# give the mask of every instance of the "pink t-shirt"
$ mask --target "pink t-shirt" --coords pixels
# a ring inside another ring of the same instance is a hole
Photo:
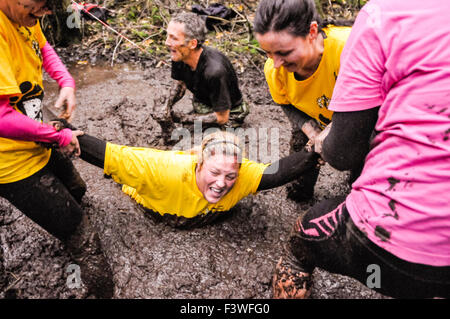
[[[358,111],[380,106],[376,129],[379,133],[373,141],[362,174],[352,186],[352,190],[346,201],[347,208],[353,221],[374,243],[400,258],[411,262],[436,266],[450,266],[450,25],[448,21],[450,14],[450,1],[432,0],[384,0],[371,0],[360,12],[341,56],[341,68],[329,109],[337,112]]]

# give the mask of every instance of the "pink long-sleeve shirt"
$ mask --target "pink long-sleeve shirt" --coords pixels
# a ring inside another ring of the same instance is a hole
[[[341,67],[329,109],[338,112],[353,112],[380,106],[375,129],[378,133],[372,142],[361,176],[355,181],[346,202],[349,213],[355,223],[374,243],[400,258],[415,263],[437,266],[450,266],[450,109],[449,105],[450,71],[450,26],[448,22],[450,1],[429,0],[425,3],[420,0],[371,0],[360,12],[341,56]]]
[[[54,143],[56,142],[61,147],[68,145],[72,138],[72,131],[69,129],[64,129],[58,132],[50,125],[38,122],[15,110],[9,103],[9,98],[5,96],[0,96],[0,136],[7,138],[28,141]],[[48,41],[41,50],[43,61],[43,66],[46,72],[54,79],[55,79],[60,87],[70,87],[75,88],[75,82],[74,80]]]

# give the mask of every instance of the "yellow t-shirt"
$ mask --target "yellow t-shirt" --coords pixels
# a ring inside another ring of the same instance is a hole
[[[350,33],[351,27],[340,27],[330,26],[323,29],[327,37],[324,40],[324,50],[322,58],[316,71],[310,77],[305,80],[301,81],[296,80],[293,72],[288,72],[282,65],[279,69],[274,68],[274,61],[270,58],[266,61],[264,71],[271,95],[274,101],[279,104],[291,104],[308,115],[316,120],[323,125],[328,124],[331,120],[333,112],[327,109],[329,104],[338,74],[340,66],[340,55]]]
[[[197,156],[178,151],[163,151],[154,149],[123,146],[108,143],[106,149],[104,169],[105,174],[111,175],[114,181],[123,185],[123,191],[145,207],[162,215],[168,214],[190,218],[203,214],[220,211],[228,211],[242,199],[250,194],[255,194],[265,169],[269,164],[262,164],[244,159],[239,171],[239,175],[232,189],[218,202],[214,204],[208,203],[198,188],[196,182],[195,172]]]
[[[40,49],[45,45],[46,41],[39,24],[31,28],[21,27],[9,20],[0,9],[0,96],[8,96],[11,105],[20,112],[25,114],[34,119],[42,121],[41,103],[43,98],[42,67],[42,58]],[[18,181],[30,176],[44,167],[50,158],[51,151],[33,142],[14,140],[0,137],[0,184]]]

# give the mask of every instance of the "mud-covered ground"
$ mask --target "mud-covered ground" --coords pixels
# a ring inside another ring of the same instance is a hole
[[[193,230],[176,230],[148,218],[129,197],[121,192],[119,185],[104,177],[101,169],[77,159],[73,161],[89,187],[83,201],[83,207],[98,230],[106,254],[114,273],[115,298],[271,298],[271,274],[296,217],[318,200],[347,192],[346,173],[338,172],[326,165],[321,170],[314,200],[300,204],[286,199],[286,187],[265,191],[245,199],[236,207],[230,217],[216,224]],[[73,124],[88,133],[111,142],[136,146],[165,148],[161,138],[161,128],[151,115],[159,113],[170,85],[170,70],[165,66],[155,69],[123,65],[119,67],[75,65],[70,70],[76,80],[78,106]],[[70,289],[67,284],[67,269],[71,262],[62,245],[0,197],[0,298],[87,298],[85,288]],[[273,104],[260,71],[255,70],[239,75],[242,91],[253,107],[243,128],[261,128],[260,133],[279,134],[279,156],[287,156],[289,149],[290,125],[280,108]],[[312,298],[384,298],[354,280],[318,269],[313,274],[314,282]],[[57,91],[55,83],[47,80],[45,103],[50,107],[55,100]],[[175,107],[180,110],[191,109],[189,93]]]

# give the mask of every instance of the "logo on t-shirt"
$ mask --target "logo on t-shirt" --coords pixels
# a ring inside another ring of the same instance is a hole
[[[37,84],[33,84],[27,81],[20,84],[19,87],[22,93],[22,96],[14,96],[10,98],[10,105],[17,109],[24,114],[33,119],[42,123],[43,119],[43,114],[41,108],[43,97],[43,89]]]
[[[41,50],[39,46],[39,44],[33,37],[33,35],[29,28],[25,27],[21,27],[16,30],[23,36],[23,37],[25,40],[25,42],[29,43],[33,49],[36,55],[41,61],[43,60]]]
[[[324,108],[328,109],[329,104],[330,102],[330,98],[329,98],[324,94],[318,98],[317,99],[317,103],[320,108]]]

